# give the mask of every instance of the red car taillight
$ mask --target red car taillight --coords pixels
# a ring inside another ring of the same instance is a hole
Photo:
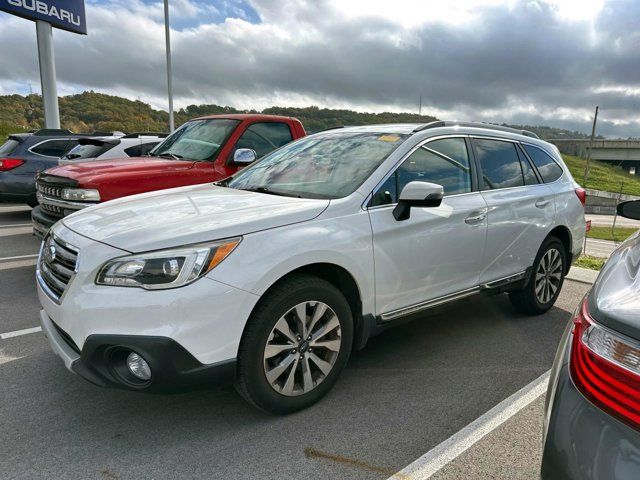
[[[636,429],[640,429],[640,343],[597,324],[589,315],[586,298],[574,320],[574,327],[570,366],[571,375],[578,389],[597,406]]]
[[[583,187],[579,187],[575,189],[575,192],[577,196],[583,207],[585,207],[586,203],[586,191]]]
[[[13,169],[23,164],[24,162],[23,160],[10,158],[0,158],[0,172],[4,171],[8,171]]]

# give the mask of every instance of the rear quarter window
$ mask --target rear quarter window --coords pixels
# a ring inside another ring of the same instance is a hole
[[[559,179],[563,173],[562,169],[551,156],[538,147],[524,144],[523,147],[537,168],[541,176],[545,183],[553,182]]]
[[[39,155],[60,158],[69,150],[77,145],[77,140],[61,140],[46,140],[30,148],[30,151]]]

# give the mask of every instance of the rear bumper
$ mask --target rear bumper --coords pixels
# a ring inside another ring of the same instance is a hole
[[[92,335],[87,338],[81,351],[63,331],[53,323],[44,310],[39,313],[43,331],[48,339],[52,349],[62,360],[67,369],[94,384],[99,386],[154,393],[167,393],[178,392],[200,387],[232,383],[236,375],[236,360],[234,359],[210,365],[205,365],[199,362],[178,343],[168,337],[126,335]],[[151,367],[152,377],[150,381],[143,382],[128,374],[125,363],[126,356],[132,351],[142,356]]]
[[[37,200],[36,193],[27,193],[23,194],[19,193],[14,193],[0,192],[0,203],[9,203],[22,204],[33,205],[37,204]]]
[[[579,392],[570,375],[569,366],[569,357],[572,334],[564,336],[552,373],[547,400],[545,432],[541,470],[541,479],[546,480],[598,480],[602,479],[619,480],[637,480],[640,470],[640,433],[599,409]]]

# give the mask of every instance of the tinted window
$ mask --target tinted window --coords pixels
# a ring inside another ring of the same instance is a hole
[[[194,120],[185,123],[161,143],[152,151],[152,155],[161,156],[171,159],[179,159],[183,158],[200,161],[213,159],[239,122],[235,120],[223,119],[210,119],[208,120]]]
[[[300,196],[304,198],[340,198],[352,194],[371,174],[404,140],[407,136],[397,134],[326,132],[307,137],[286,145],[236,174],[227,185],[231,188],[250,190],[265,190],[274,194]]]
[[[41,155],[53,157],[61,157],[69,150],[74,147],[78,143],[74,140],[49,140],[41,143],[31,148],[31,152]]]
[[[553,158],[541,149],[530,145],[522,145],[536,166],[543,180],[548,183],[556,180],[562,176],[563,170],[553,159]]]
[[[533,185],[539,183],[538,179],[531,165],[523,153],[518,149],[518,155],[520,159],[522,169],[524,177],[525,185]]]
[[[0,155],[8,155],[12,153],[19,144],[21,142],[17,142],[19,141],[12,139],[10,139],[0,146]]]
[[[130,157],[144,156],[149,154],[149,152],[160,142],[150,142],[152,143],[147,143],[139,145],[135,145],[131,147],[124,149],[124,152]]]
[[[93,158],[97,157],[112,148],[113,148],[113,144],[103,143],[98,143],[96,144],[86,144],[82,145],[78,144],[64,155],[64,158],[70,160],[77,160],[82,159]]]
[[[287,124],[275,123],[256,123],[250,126],[242,135],[236,144],[236,149],[241,148],[253,149],[259,158],[276,149],[292,141],[292,135]]]
[[[482,173],[481,185],[483,190],[524,186],[524,179],[522,169],[514,143],[494,140],[474,139],[473,141],[480,164]]]
[[[438,184],[444,186],[444,195],[450,195],[471,192],[471,178],[469,158],[464,138],[450,138],[430,142],[419,148],[406,159],[375,193],[371,205],[383,205],[397,202],[398,193],[411,181],[424,181]]]

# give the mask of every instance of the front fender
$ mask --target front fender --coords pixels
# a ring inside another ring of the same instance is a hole
[[[371,226],[366,212],[362,211],[344,217],[310,221],[246,235],[234,252],[217,267],[207,275],[211,278],[257,295],[262,295],[276,282],[289,273],[304,266],[320,263],[334,264],[346,270],[354,279],[360,292],[363,309],[363,314],[374,314],[374,273]]]

